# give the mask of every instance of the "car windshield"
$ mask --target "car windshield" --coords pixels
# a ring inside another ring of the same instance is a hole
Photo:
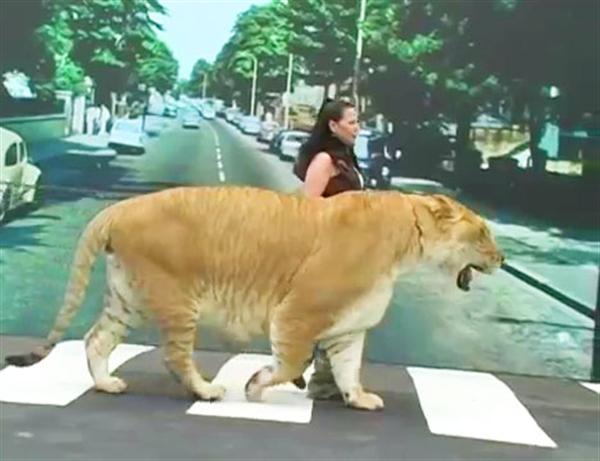
[[[308,137],[308,135],[306,134],[291,134],[287,136],[288,141],[291,142],[303,143]]]
[[[369,138],[363,135],[359,135],[356,139],[354,147],[354,153],[358,159],[369,159],[369,148],[368,150]]]
[[[141,132],[141,124],[136,122],[119,122],[114,126],[116,131],[132,133],[137,133]]]

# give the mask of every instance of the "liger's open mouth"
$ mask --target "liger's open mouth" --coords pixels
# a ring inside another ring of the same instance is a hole
[[[473,264],[469,264],[462,269],[458,274],[456,283],[457,283],[458,288],[464,291],[470,291],[470,284],[473,278],[472,270],[475,270],[479,272],[483,272],[483,269],[479,266]]]

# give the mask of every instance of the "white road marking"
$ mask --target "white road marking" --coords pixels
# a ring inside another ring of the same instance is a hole
[[[535,446],[556,448],[556,444],[539,426],[535,420],[507,385],[489,373],[409,367],[407,369],[413,380],[421,406],[430,430],[434,434],[496,441]]]
[[[306,390],[300,390],[290,383],[267,389],[264,394],[264,402],[248,402],[245,397],[244,388],[247,381],[253,374],[264,366],[272,363],[271,355],[247,354],[240,354],[229,360],[219,371],[213,382],[226,387],[226,394],[223,401],[211,403],[199,401],[195,403],[187,410],[186,414],[197,415],[262,420],[308,424],[312,417],[313,401],[307,397]],[[312,364],[304,374],[307,382],[313,369]]]
[[[38,363],[28,367],[21,367],[9,366],[0,371],[0,401],[5,402],[43,405],[66,406],[93,387],[93,381],[88,370],[84,342],[80,340],[60,342],[47,357]],[[144,352],[154,349],[155,347],[130,344],[120,344],[111,355],[109,361],[109,368],[111,372],[129,360]]]
[[[582,382],[580,382],[581,385],[594,392],[600,394],[600,383]]]
[[[213,135],[215,144],[216,156],[218,170],[218,174],[220,182],[224,183],[226,180],[226,176],[224,170],[224,166],[222,161],[220,143],[218,135],[214,128],[209,124],[207,124]]]
[[[207,123],[207,125],[211,131],[213,135],[214,140],[216,149],[219,150],[220,148],[220,141],[217,133],[210,123]]]

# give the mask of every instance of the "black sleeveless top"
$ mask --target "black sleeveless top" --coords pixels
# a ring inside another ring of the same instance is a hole
[[[331,138],[321,150],[327,152],[331,157],[339,173],[335,176],[331,177],[323,193],[322,197],[329,197],[344,192],[352,190],[362,190],[364,187],[364,183],[356,157],[351,147],[345,144],[336,138]],[[305,179],[309,163],[298,161],[294,167],[294,172],[303,182]]]

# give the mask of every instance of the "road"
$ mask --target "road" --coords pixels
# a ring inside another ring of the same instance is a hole
[[[77,236],[86,223],[99,209],[121,197],[179,184],[220,185],[242,184],[289,191],[299,187],[288,163],[282,162],[263,148],[255,140],[243,135],[222,120],[202,121],[199,130],[183,129],[178,121],[166,118],[163,130],[148,141],[146,154],[139,157],[119,156],[105,169],[98,169],[94,163],[74,162],[61,155],[46,159],[41,165],[49,188],[44,207],[34,212],[16,217],[0,229],[0,335],[44,336],[50,327],[61,301]],[[591,362],[593,327],[592,321],[502,271],[491,277],[477,277],[469,294],[456,290],[453,280],[445,280],[434,274],[419,272],[399,281],[391,306],[382,324],[368,336],[366,357],[372,361],[541,375],[567,376],[587,380]],[[85,304],[69,332],[69,338],[80,338],[91,325],[101,305],[103,267],[100,263],[95,271]],[[140,331],[132,334],[131,341],[156,341],[156,331]],[[223,348],[214,336],[207,336],[201,342],[202,349],[218,350]],[[260,349],[264,346],[260,341],[252,346]]]

